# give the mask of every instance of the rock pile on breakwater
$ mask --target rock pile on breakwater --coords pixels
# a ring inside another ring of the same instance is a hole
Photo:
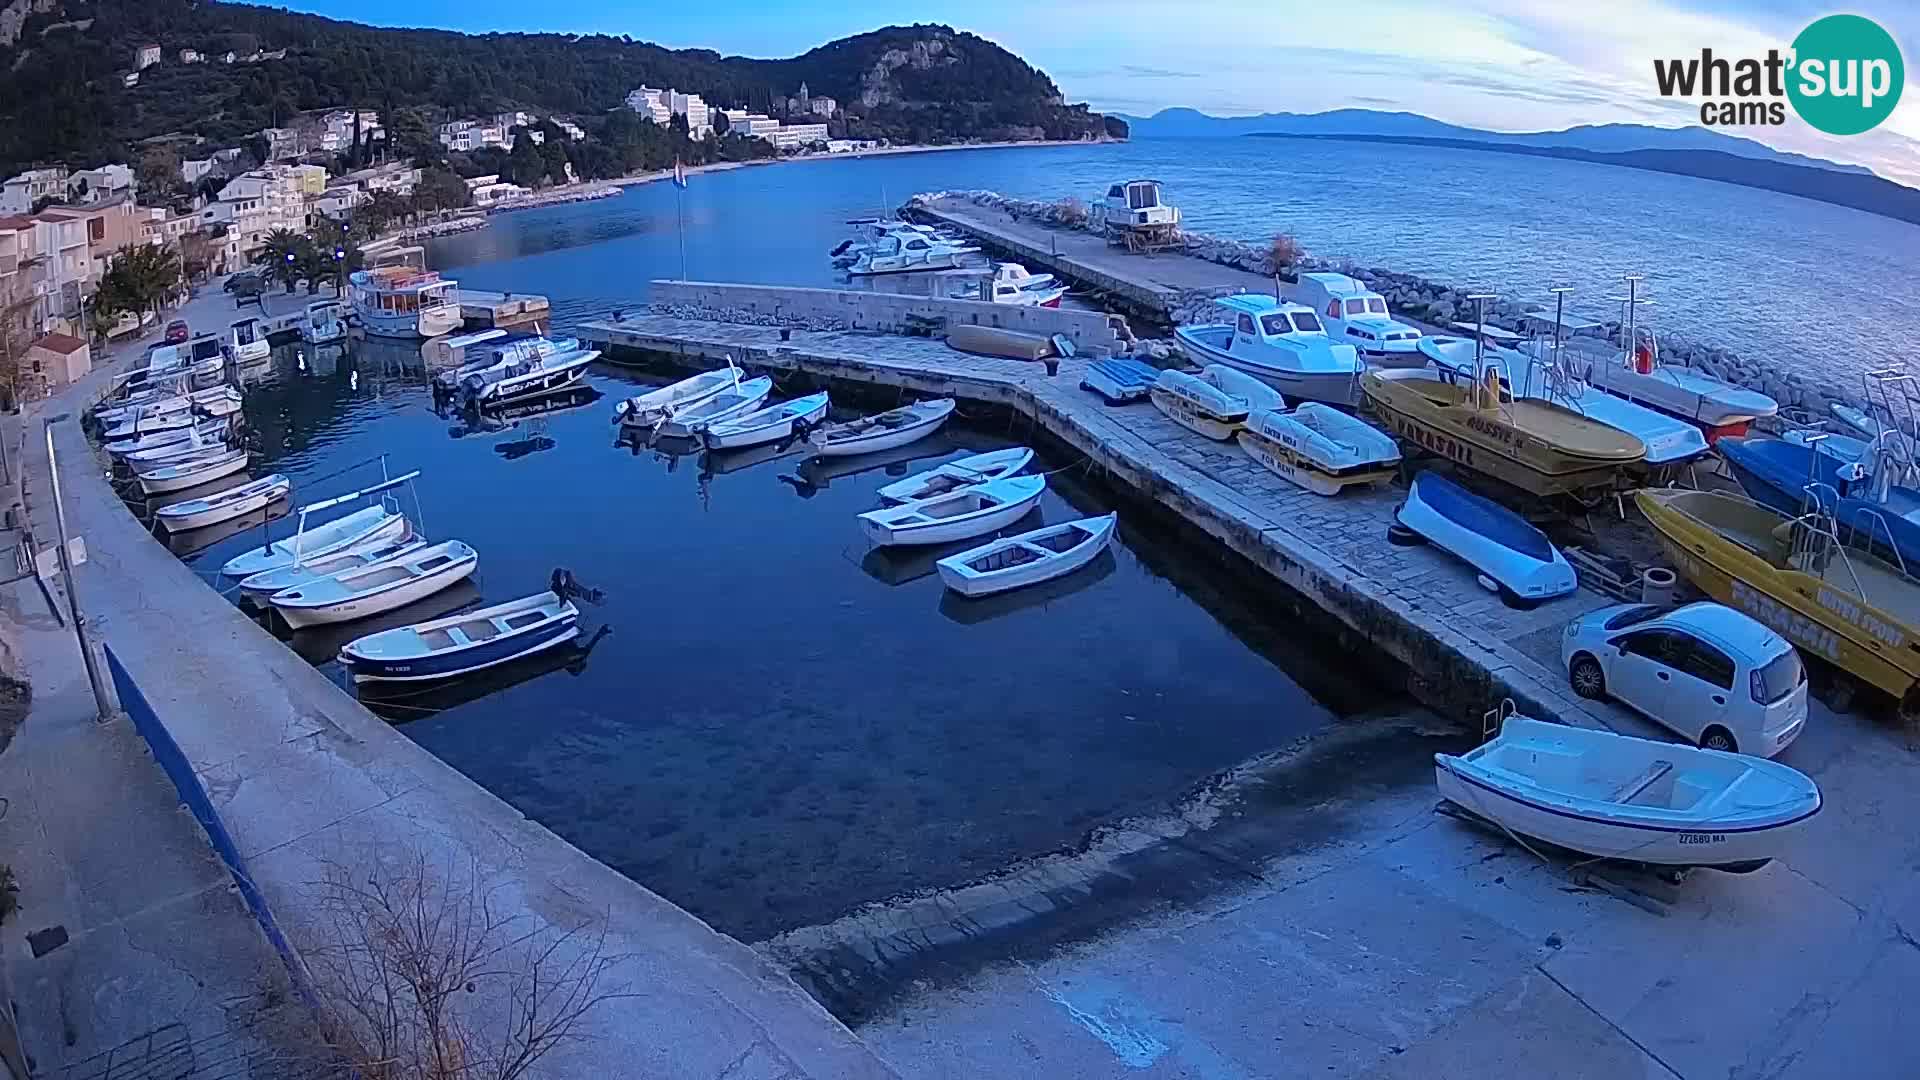
[[[1472,304],[1465,298],[1468,291],[1411,274],[1379,268],[1358,267],[1350,262],[1305,255],[1276,268],[1268,245],[1188,231],[1183,234],[1188,255],[1255,274],[1293,279],[1301,272],[1330,270],[1349,274],[1383,295],[1395,313],[1437,326],[1473,316]],[[1718,378],[1767,394],[1786,408],[1803,411],[1812,420],[1826,420],[1831,402],[1866,407],[1860,388],[1843,384],[1832,376],[1811,377],[1776,363],[1744,357],[1730,349],[1667,333],[1659,337],[1663,362],[1695,367]],[[1019,199],[988,190],[924,192],[907,201],[907,210],[943,199],[959,199],[1053,228],[1094,231],[1085,204]],[[1212,298],[1233,290],[1185,290],[1169,306],[1170,321],[1177,325],[1208,319]],[[1487,323],[1517,332],[1531,305],[1504,298],[1489,303],[1486,314]],[[1618,321],[1608,321],[1584,340],[1618,346],[1621,333]]]
[[[652,315],[671,318],[817,332],[847,331],[854,328],[847,320],[837,317],[821,316],[776,315],[734,306],[713,306],[689,303],[655,303],[648,305],[647,312]],[[617,311],[611,316],[615,322],[621,321],[622,313]]]

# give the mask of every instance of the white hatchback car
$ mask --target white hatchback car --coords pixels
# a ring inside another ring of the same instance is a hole
[[[1791,743],[1804,727],[1808,711],[1806,672],[1795,649],[1773,631],[1742,613],[1715,603],[1696,603],[1675,609],[1648,605],[1620,605],[1596,610],[1569,623],[1563,638],[1563,656],[1573,690],[1585,699],[1616,699],[1702,747],[1771,758]]]

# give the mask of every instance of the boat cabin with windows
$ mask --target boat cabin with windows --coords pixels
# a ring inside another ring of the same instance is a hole
[[[1239,294],[1214,300],[1229,322],[1181,327],[1175,333],[1201,363],[1222,363],[1252,375],[1289,397],[1349,406],[1358,404],[1358,377],[1366,368],[1355,347],[1331,339],[1316,312],[1304,305],[1259,294]]]
[[[1319,313],[1330,336],[1352,345],[1369,359],[1396,366],[1417,366],[1423,362],[1417,349],[1421,333],[1417,328],[1391,318],[1385,297],[1349,275],[1329,272],[1301,274],[1295,290],[1296,299]]]

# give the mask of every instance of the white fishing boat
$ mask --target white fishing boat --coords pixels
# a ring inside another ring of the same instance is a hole
[[[458,353],[462,362],[434,375],[432,380],[436,390],[447,394],[456,390],[472,375],[496,377],[507,368],[527,359],[576,351],[582,347],[578,339],[570,336],[552,337],[536,334],[511,334],[497,328],[470,334],[450,335],[422,352]],[[473,358],[465,359],[470,352]]]
[[[836,267],[843,268],[851,265],[864,255],[874,250],[889,238],[916,235],[932,240],[944,239],[933,227],[898,220],[865,218],[851,220],[847,223],[856,227],[855,236],[842,242],[830,251],[830,258]]]
[[[265,332],[260,329],[258,319],[250,317],[232,321],[224,347],[227,361],[237,364],[257,362],[270,358],[271,346]]]
[[[1622,350],[1610,360],[1589,361],[1579,373],[1590,385],[1704,427],[1710,441],[1723,436],[1743,436],[1753,420],[1775,416],[1779,406],[1772,398],[1692,368],[1661,363],[1658,341],[1651,329],[1637,324],[1637,308],[1649,301],[1638,295],[1639,276],[1630,275],[1623,310]]]
[[[382,544],[406,534],[411,529],[406,518],[382,503],[367,506],[346,515],[309,527],[310,515],[361,500],[411,481],[419,475],[417,470],[369,488],[298,507],[296,533],[240,553],[222,565],[222,575],[239,578],[370,544]]]
[[[109,453],[130,463],[151,460],[154,455],[149,452],[184,444],[209,445],[224,441],[230,428],[230,419],[223,418],[201,422],[187,427],[152,433],[133,439],[114,442],[104,446]]]
[[[1417,347],[1422,335],[1419,329],[1391,318],[1385,297],[1349,275],[1331,272],[1300,273],[1294,295],[1298,301],[1317,312],[1330,337],[1353,346],[1368,362],[1391,367],[1419,367],[1425,362]]]
[[[761,445],[787,439],[825,416],[830,406],[828,393],[823,391],[708,424],[700,436],[708,449],[735,449]]]
[[[1179,371],[1167,370],[1159,374],[1150,396],[1156,407],[1175,422],[1205,437],[1222,441],[1229,440],[1250,415],[1250,406],[1246,399],[1228,393],[1213,383]]]
[[[136,474],[143,493],[149,496],[185,490],[229,476],[246,469],[250,455],[244,448],[224,451],[204,458],[193,458],[158,467],[148,472]]]
[[[297,563],[256,573],[241,579],[238,586],[242,597],[263,605],[272,594],[297,587],[344,572],[390,561],[427,546],[427,541],[414,532],[410,526],[398,537],[358,545],[318,558],[305,558]]]
[[[362,328],[370,335],[408,339],[436,337],[459,329],[463,321],[457,282],[432,271],[410,266],[388,266],[354,272],[349,278],[349,303]]]
[[[101,432],[103,442],[114,444],[130,441],[146,436],[169,433],[190,428],[200,422],[189,409],[148,415],[138,412]]]
[[[659,435],[670,438],[690,438],[702,433],[708,425],[750,413],[760,408],[772,391],[772,378],[763,376],[745,381],[694,404],[670,408],[657,429]]]
[[[1514,715],[1505,720],[1496,738],[1464,755],[1435,754],[1435,779],[1441,797],[1515,834],[1586,855],[1668,867],[1705,867],[1731,872],[1749,872],[1780,856],[1789,840],[1821,810],[1822,794],[1813,779],[1784,764],[1760,758],[1549,723]]]
[[[153,460],[134,461],[129,463],[130,471],[137,478],[151,475],[158,471],[190,463],[201,463],[230,453],[233,448],[224,443],[207,446],[195,446],[185,443],[152,452],[161,456]]]
[[[227,361],[225,341],[211,333],[197,335],[184,346],[185,354],[184,367],[190,376],[198,377],[218,375],[222,372]]]
[[[461,382],[461,389],[470,404],[488,407],[562,391],[579,380],[588,368],[601,354],[598,349],[576,348],[568,351],[540,353],[479,373],[469,375]]]
[[[877,493],[883,504],[896,505],[943,495],[967,486],[984,483],[1017,474],[1032,461],[1035,452],[1027,447],[1012,447],[966,456],[894,482],[880,488]]]
[[[1248,455],[1284,478],[1319,495],[1332,496],[1351,486],[1371,484],[1391,480],[1402,457],[1393,439],[1360,419],[1319,403],[1306,402],[1291,410],[1266,410],[1254,412],[1234,437]]]
[[[261,510],[290,493],[291,481],[282,474],[273,474],[202,498],[176,503],[154,510],[153,518],[172,532],[201,528],[238,518]]]
[[[298,328],[302,341],[309,345],[325,345],[345,341],[347,334],[347,326],[344,317],[344,306],[337,300],[309,302]]]
[[[858,515],[869,541],[879,545],[916,545],[937,544],[972,538],[1017,522],[1037,505],[1046,488],[1045,476],[1015,476],[967,487],[932,498],[866,512]]]
[[[854,276],[870,276],[958,268],[966,257],[980,253],[978,247],[934,238],[917,232],[890,233],[878,241],[847,267],[847,273]]]
[[[379,614],[430,596],[469,577],[477,567],[477,552],[462,541],[450,540],[416,549],[392,559],[345,571],[272,594],[267,601],[291,627],[298,628],[344,622]]]
[[[1578,584],[1574,570],[1546,535],[1506,507],[1468,491],[1439,473],[1430,470],[1418,473],[1395,517],[1399,524],[1474,568],[1487,586],[1513,606],[1525,607],[1574,592]]]
[[[1049,274],[1032,275],[1021,263],[1002,263],[997,265],[991,278],[983,283],[984,298],[994,303],[1007,305],[1057,308],[1069,289]]]
[[[197,412],[204,417],[219,418],[239,411],[243,402],[240,391],[230,386],[222,385],[186,393],[179,393],[149,398],[136,403],[105,409],[94,414],[104,430],[124,424],[129,419],[178,415]]]
[[[808,433],[807,442],[813,453],[823,457],[836,457],[870,453],[901,447],[933,434],[951,415],[955,407],[954,399],[935,399],[914,403],[878,414],[850,421],[822,424]]]
[[[573,603],[550,590],[497,605],[359,637],[341,648],[338,658],[356,683],[374,681],[419,682],[463,675],[516,660],[565,643],[577,637],[579,612]]]
[[[994,541],[939,560],[936,565],[945,586],[964,596],[976,598],[1059,578],[1088,564],[1110,545],[1117,523],[1117,513],[1062,523]]]
[[[1230,321],[1176,328],[1175,335],[1198,361],[1238,368],[1291,398],[1355,407],[1361,396],[1359,377],[1367,368],[1354,346],[1331,340],[1312,308],[1258,294],[1239,294],[1214,300]]]
[[[658,424],[672,410],[697,404],[738,385],[739,371],[729,358],[727,367],[706,372],[630,398],[617,404],[615,408],[615,421],[630,426],[652,426]]]

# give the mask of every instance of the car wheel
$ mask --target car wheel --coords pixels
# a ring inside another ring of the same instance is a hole
[[[1701,737],[1700,744],[1703,748],[1731,753],[1738,753],[1736,741],[1731,733],[1726,729],[1716,725],[1707,729]]]
[[[1606,696],[1606,687],[1604,671],[1598,661],[1588,654],[1582,653],[1574,657],[1569,666],[1569,680],[1572,688],[1579,697],[1591,700],[1603,700]]]

